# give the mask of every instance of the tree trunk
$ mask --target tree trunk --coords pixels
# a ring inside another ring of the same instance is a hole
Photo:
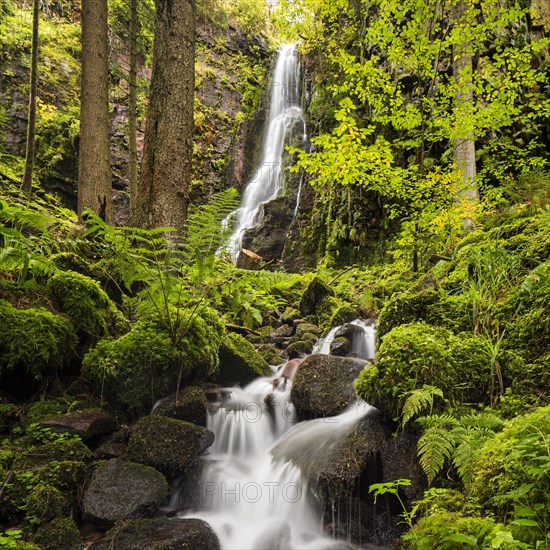
[[[32,182],[35,154],[36,103],[37,99],[38,63],[39,25],[39,0],[33,0],[33,17],[32,38],[31,55],[30,86],[27,135],[25,166],[22,187],[30,198],[32,191]]]
[[[478,193],[476,179],[475,140],[472,123],[473,109],[472,60],[469,41],[453,47],[453,75],[457,83],[457,93],[455,99],[455,114],[457,125],[461,129],[454,139],[453,147],[454,159],[460,173],[461,183],[457,198],[469,201],[472,205],[478,201]],[[455,8],[455,22],[460,24],[465,15],[466,7],[464,0],[459,0]],[[473,220],[468,216],[464,221],[465,228],[473,228]]]
[[[107,0],[82,0],[82,65],[81,88],[80,143],[78,194],[78,214],[80,219],[84,210],[88,208],[92,210],[108,223],[113,222],[113,205],[111,181],[109,137],[108,40],[107,13]]]
[[[195,27],[195,0],[155,0],[157,11],[155,25],[155,39],[151,85],[145,134],[141,181],[139,186],[137,210],[134,220],[137,224],[152,227],[174,227],[180,231],[186,219],[189,196],[192,150],[194,87]]]
[[[137,17],[137,0],[130,0],[130,27],[129,32],[130,50],[129,87],[128,112],[129,152],[129,180],[130,208],[132,215],[135,211],[138,192],[137,171],[137,147],[136,143],[137,121]]]

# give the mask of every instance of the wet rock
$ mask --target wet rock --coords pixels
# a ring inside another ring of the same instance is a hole
[[[205,395],[208,403],[216,402],[222,400],[231,394],[231,390],[223,387],[217,387],[213,388],[209,388],[205,390]]]
[[[318,326],[310,323],[304,322],[297,322],[295,329],[295,336],[298,338],[302,338],[307,333],[314,335],[316,337],[320,335],[322,331]]]
[[[337,415],[357,399],[354,387],[354,382],[365,365],[367,361],[357,359],[336,357],[325,355],[312,355],[304,360],[298,368],[293,384],[291,395],[291,399],[295,406],[299,417],[303,419]]]
[[[45,420],[40,421],[40,425],[45,428],[49,428],[56,433],[63,433],[80,436],[84,440],[88,440],[96,436],[110,434],[117,430],[119,426],[115,419],[103,411],[91,409],[62,415],[58,415]]]
[[[205,521],[198,519],[179,519],[155,518],[130,521],[108,532],[106,537],[90,546],[90,550],[110,550],[114,548],[118,550],[220,550],[219,540],[213,530]]]
[[[291,359],[299,358],[312,352],[316,339],[316,338],[311,339],[298,340],[288,345],[286,350],[288,358]]]
[[[346,337],[342,336],[340,337],[334,338],[330,346],[330,354],[336,356],[348,356],[351,352],[351,341]]]
[[[154,410],[152,414],[173,418],[196,424],[202,426],[206,426],[206,420],[207,402],[204,389],[197,387],[190,386],[182,389],[176,399],[176,394],[172,395],[161,401],[159,405]]]
[[[285,324],[273,331],[270,336],[274,339],[282,338],[286,338],[292,336],[294,332],[294,331],[293,327],[287,324]]]
[[[83,519],[104,527],[110,527],[120,520],[132,518],[144,517],[154,514],[165,501],[168,493],[168,483],[161,473],[150,467],[118,459],[113,459],[101,465],[95,470],[90,484],[84,495],[82,506]]]
[[[129,436],[129,428],[122,428],[107,438],[95,451],[96,458],[104,459],[119,458],[124,456],[126,452]]]
[[[224,386],[231,386],[237,384],[245,385],[260,376],[267,376],[271,374],[271,370],[266,362],[256,350],[253,345],[240,335],[235,333],[228,333],[223,340],[219,350],[220,370],[218,377],[218,382]]]
[[[129,459],[155,468],[169,476],[174,476],[186,473],[195,464],[200,454],[214,442],[214,434],[202,427],[180,420],[159,416],[147,416],[141,418],[133,428],[129,441],[127,455]]]
[[[318,277],[315,277],[308,286],[301,298],[300,305],[300,313],[304,316],[316,314],[319,307],[324,300],[329,297],[334,296],[334,292],[325,281]]]

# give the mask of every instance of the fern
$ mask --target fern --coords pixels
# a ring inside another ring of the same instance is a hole
[[[443,394],[442,390],[434,386],[429,385],[425,385],[421,388],[418,388],[410,392],[403,407],[402,422],[403,427],[415,416],[428,407],[431,414],[433,408],[434,396],[438,396],[443,398]]]
[[[430,484],[446,463],[451,457],[453,450],[453,441],[449,439],[447,430],[442,426],[433,426],[427,430],[418,441],[418,452],[420,464],[426,475]]]

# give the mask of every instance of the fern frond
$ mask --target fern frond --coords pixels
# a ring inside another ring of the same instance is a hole
[[[410,392],[403,407],[402,418],[403,427],[415,416],[428,407],[431,414],[433,408],[434,396],[438,396],[443,398],[443,393],[441,389],[430,385],[425,385],[421,388],[418,388]]]
[[[418,442],[418,454],[420,464],[428,479],[429,485],[451,457],[454,445],[451,437],[449,437],[449,431],[443,427],[439,426],[433,426],[427,430],[420,438]]]

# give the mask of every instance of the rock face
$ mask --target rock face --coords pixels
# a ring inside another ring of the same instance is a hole
[[[41,427],[49,428],[56,433],[65,433],[79,436],[85,441],[100,435],[108,435],[117,430],[119,426],[115,419],[103,411],[97,410],[84,410],[84,411],[55,416],[44,420],[40,422]]]
[[[231,386],[237,383],[245,385],[260,376],[266,376],[272,373],[267,363],[256,350],[253,345],[242,336],[235,333],[228,333],[222,342],[219,350],[220,370],[218,378],[218,382],[222,385],[227,386]]]
[[[367,361],[357,359],[336,357],[325,355],[312,355],[304,360],[299,366],[295,376],[291,393],[291,399],[296,408],[299,418],[304,419],[332,416],[340,413],[357,399],[353,383],[365,365]]]
[[[178,519],[157,518],[131,521],[109,532],[105,538],[93,544],[89,549],[94,550],[110,550],[114,548],[118,550],[219,550],[220,546],[217,536],[209,525],[205,521],[198,519]]]
[[[84,496],[82,506],[83,519],[104,527],[110,527],[120,520],[143,517],[154,514],[167,498],[168,485],[163,475],[154,469],[143,465],[117,459],[112,459],[97,468],[93,475],[92,480]]]
[[[214,442],[214,434],[202,427],[180,420],[159,416],[149,416],[141,418],[133,428],[129,441],[127,454],[129,459],[155,468],[169,476],[175,476],[187,473],[195,463],[201,453]]]
[[[181,390],[176,400],[176,394],[169,396],[158,405],[154,410],[152,415],[168,417],[186,421],[202,426],[206,426],[206,422],[207,402],[204,390],[198,387],[189,386]]]

